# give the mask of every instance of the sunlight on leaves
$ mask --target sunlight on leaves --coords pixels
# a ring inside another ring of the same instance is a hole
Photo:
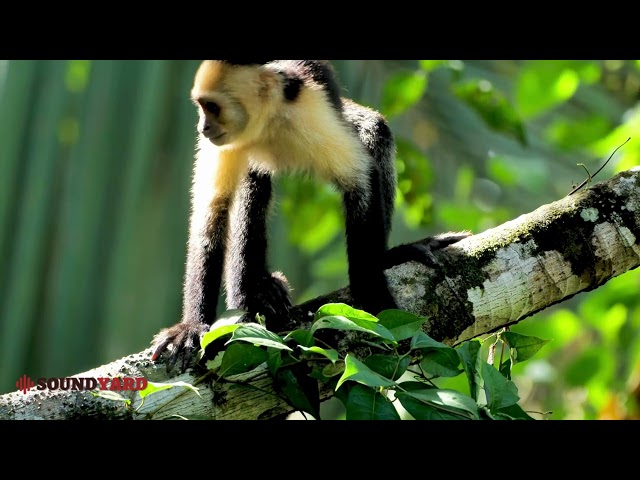
[[[575,70],[568,68],[560,61],[551,61],[541,62],[529,61],[520,72],[516,84],[516,104],[519,112],[526,118],[530,118],[547,111],[571,98],[576,91],[580,83],[580,79]]]
[[[347,354],[345,358],[345,369],[343,374],[336,386],[336,391],[345,382],[348,380],[357,382],[370,387],[390,387],[395,385],[395,383],[387,378],[383,377],[369,368],[363,363],[358,360],[351,354]]]
[[[393,75],[385,85],[383,91],[382,106],[382,110],[385,115],[389,117],[396,116],[404,112],[416,104],[422,97],[427,88],[428,78],[426,71],[417,71],[415,72],[401,72]]]
[[[292,349],[286,345],[281,337],[271,332],[262,325],[254,323],[246,323],[241,325],[236,329],[234,330],[231,339],[225,343],[228,344],[237,341],[242,341],[251,343],[257,345],[276,348],[291,351]]]
[[[545,340],[534,336],[527,336],[509,331],[500,333],[499,338],[505,342],[509,347],[511,349],[510,356],[514,365],[517,363],[527,360],[536,354],[549,340]]]
[[[520,117],[505,95],[501,92],[493,85],[485,79],[471,80],[453,86],[453,90],[457,97],[463,101],[477,113],[489,127],[496,131],[513,137],[523,145],[527,145],[527,138],[524,125]]]

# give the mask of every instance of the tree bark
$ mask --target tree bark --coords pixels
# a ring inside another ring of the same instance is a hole
[[[640,266],[640,168],[636,167],[598,184],[494,228],[465,239],[436,254],[443,265],[435,270],[410,261],[387,271],[387,277],[400,308],[428,318],[423,330],[433,338],[453,346],[470,339],[518,322],[545,308],[563,301],[581,292],[596,289],[612,278]],[[129,390],[117,392],[132,401],[128,408],[123,402],[100,397],[83,390],[39,390],[33,388],[25,393],[20,391],[0,396],[0,419],[59,419],[82,418],[120,419],[172,418],[259,419],[279,418],[294,410],[284,402],[274,389],[268,370],[264,367],[225,381],[198,381],[193,371],[169,379],[165,367],[150,362],[150,349],[75,376],[87,378],[142,377],[151,382],[183,381],[198,387],[198,395],[186,387],[173,387],[149,396],[142,403],[138,392]],[[317,307],[330,302],[352,302],[347,287],[294,307],[288,329],[309,327]],[[342,355],[354,348],[347,336],[338,346]],[[320,395],[326,400],[332,392],[324,391]]]

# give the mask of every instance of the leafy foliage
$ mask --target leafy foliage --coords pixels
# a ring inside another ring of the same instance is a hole
[[[640,164],[638,91],[640,72],[639,61],[593,60],[513,61],[410,60],[393,62],[342,63],[341,78],[367,78],[349,85],[349,94],[388,115],[396,138],[398,179],[396,220],[392,234],[394,244],[436,232],[468,229],[478,233],[565,195],[586,176],[576,163],[584,163],[592,173],[630,135],[632,139],[595,180],[605,180],[610,174]],[[569,304],[561,304],[511,328],[511,333],[553,339],[532,359],[521,363],[507,355],[501,365],[500,373],[515,372],[527,387],[520,402],[532,411],[554,411],[550,418],[640,418],[640,404],[637,393],[640,380],[640,270],[626,273],[593,292],[581,294]],[[322,254],[304,259],[313,279],[300,301],[344,285],[347,275],[340,223],[333,223],[321,235],[314,221],[322,222],[339,201],[324,189],[305,185],[290,189],[288,183],[283,204],[293,205],[287,212],[287,220],[301,236],[294,244],[306,251],[305,234],[324,239]],[[439,384],[460,389],[461,377],[468,377],[473,360],[468,358],[463,375],[439,378]],[[476,343],[465,347],[473,358]],[[352,69],[366,73],[360,77],[353,74]],[[481,354],[487,353],[484,343]]]
[[[496,131],[512,136],[525,146],[527,144],[527,140],[523,122],[516,110],[509,102],[505,95],[499,91],[487,80],[482,79],[480,80],[471,80],[458,84],[454,86],[454,93],[463,101],[479,114],[489,127]]]
[[[242,324],[232,332],[221,330],[228,326],[213,324],[210,331],[228,337],[220,361],[211,363],[210,371],[221,381],[233,381],[229,377],[250,372],[265,363],[282,398],[294,408],[320,419],[320,384],[324,383],[344,403],[346,419],[397,420],[409,416],[418,419],[532,419],[518,404],[520,399],[517,387],[511,379],[511,365],[529,359],[547,342],[538,338],[504,331],[496,337],[511,353],[496,364],[487,363],[489,356],[482,348],[486,341],[472,340],[454,348],[430,338],[421,328],[428,319],[400,310],[386,310],[377,317],[344,304],[332,303],[319,308],[309,329],[295,330],[282,337],[257,324]],[[350,352],[343,357],[327,343],[332,341],[328,331],[359,335],[369,347],[357,354]],[[450,388],[442,388],[437,385],[438,379],[455,377],[466,375],[470,394]]]

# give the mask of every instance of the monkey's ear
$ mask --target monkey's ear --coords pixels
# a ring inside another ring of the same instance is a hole
[[[273,93],[279,88],[279,76],[276,72],[266,69],[261,69],[259,76],[259,82],[260,86],[259,91],[259,96],[263,98],[268,98],[272,97]]]

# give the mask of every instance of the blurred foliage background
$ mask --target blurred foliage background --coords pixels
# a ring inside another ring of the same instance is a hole
[[[11,61],[0,61],[0,393],[14,391],[16,378],[26,373],[32,377],[72,375],[148,347],[154,333],[180,319],[191,172],[195,139],[196,110],[187,98],[198,61]],[[579,162],[594,172],[617,146],[632,137],[595,181],[640,164],[640,61],[473,61],[343,60],[334,63],[347,95],[386,114],[397,137],[399,185],[391,244],[418,239],[441,231],[467,229],[478,233],[562,197],[587,176]],[[512,330],[552,340],[531,360],[513,368],[525,409],[542,413],[536,417],[555,419],[640,418],[640,272],[633,271],[521,322]],[[330,187],[307,179],[284,177],[278,180],[270,229],[271,267],[285,272],[294,287],[296,303],[347,284],[347,272],[340,196]]]

